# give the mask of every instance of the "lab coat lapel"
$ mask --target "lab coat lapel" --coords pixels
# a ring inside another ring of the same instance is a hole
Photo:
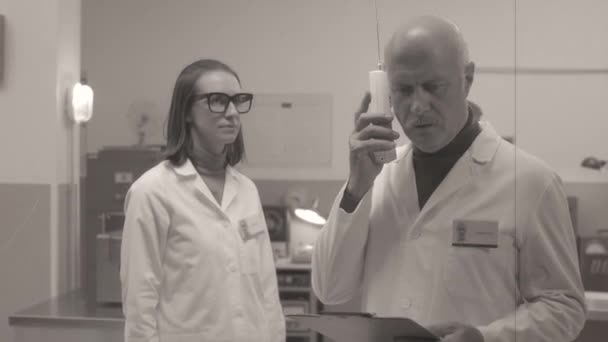
[[[220,205],[218,204],[210,190],[202,178],[198,173],[189,159],[187,159],[182,165],[175,168],[176,172],[182,176],[188,177],[192,181],[196,191],[200,192],[204,197],[212,206],[221,211]]]
[[[457,191],[472,181],[472,171],[470,163],[470,155],[467,150],[459,159],[452,168],[440,184],[431,195],[421,211],[419,219],[421,219],[432,209],[450,198]]]
[[[195,182],[195,186],[197,189],[199,191],[205,196],[207,200],[213,204],[217,209],[221,209],[220,205],[215,198],[211,192],[211,191],[201,176],[197,174],[197,176]]]
[[[394,193],[395,198],[400,202],[404,204],[408,216],[413,223],[415,221],[420,213],[416,183],[411,148],[407,147],[404,156],[397,162],[401,163],[400,171],[395,173],[395,183],[391,190],[393,191],[398,191],[398,193]],[[404,180],[405,184],[401,184]]]
[[[493,159],[500,143],[502,139],[498,135],[490,124],[484,121],[480,121],[481,131],[474,141],[471,146],[460,158],[453,167],[445,178],[431,196],[421,211],[419,219],[423,218],[425,215],[435,207],[451,197],[456,192],[473,181],[477,169]]]
[[[225,211],[229,206],[236,196],[238,192],[238,180],[235,174],[235,170],[231,166],[227,166],[226,173],[224,188],[222,198],[221,208]]]

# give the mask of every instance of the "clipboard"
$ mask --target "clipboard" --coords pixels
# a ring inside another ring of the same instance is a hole
[[[439,341],[440,339],[428,330],[411,319],[398,317],[377,317],[369,313],[341,313],[308,314],[300,314],[286,315],[287,319],[291,319],[296,321],[302,326],[317,332],[332,339],[336,342],[426,342]]]

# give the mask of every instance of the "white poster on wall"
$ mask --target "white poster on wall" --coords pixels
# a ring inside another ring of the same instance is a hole
[[[305,167],[318,168],[331,167],[332,159],[332,96],[328,94],[255,94],[254,103],[251,111],[242,116],[243,132],[246,148],[246,156],[245,167],[260,168],[296,168]]]

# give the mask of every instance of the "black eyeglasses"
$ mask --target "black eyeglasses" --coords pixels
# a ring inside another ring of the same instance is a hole
[[[249,112],[251,108],[253,100],[253,94],[249,93],[237,93],[231,96],[225,93],[214,92],[210,93],[193,95],[193,101],[198,101],[206,98],[208,104],[209,110],[214,113],[226,113],[230,103],[232,102],[235,108],[239,114],[243,114]]]

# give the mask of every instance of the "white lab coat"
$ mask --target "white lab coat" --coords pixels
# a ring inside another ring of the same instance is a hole
[[[453,321],[469,324],[478,327],[487,342],[503,342],[524,341],[545,342],[572,341],[582,329],[585,319],[584,293],[579,273],[574,235],[566,199],[559,177],[540,161],[500,138],[488,123],[481,122],[482,130],[472,145],[458,161],[421,210],[419,210],[411,146],[399,148],[397,160],[385,166],[375,182],[372,191],[368,192],[352,214],[339,209],[343,188],[335,201],[327,224],[323,229],[316,243],[313,259],[313,289],[323,303],[342,304],[355,296],[362,296],[362,310],[382,316],[410,317],[425,326]],[[453,222],[457,219],[488,220],[498,222],[498,248],[452,247]]]
[[[125,342],[198,342],[202,341],[227,342],[263,341],[276,342],[285,340],[285,324],[278,294],[276,274],[269,238],[257,189],[252,181],[232,167],[228,167],[222,201],[220,206],[189,160],[178,168],[168,161],[164,161],[148,171],[132,184],[125,202],[126,215],[121,254],[121,273],[123,308],[126,319]],[[244,220],[249,227],[256,226],[258,233],[244,242],[238,229]]]

